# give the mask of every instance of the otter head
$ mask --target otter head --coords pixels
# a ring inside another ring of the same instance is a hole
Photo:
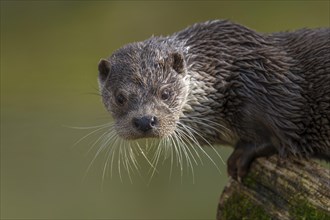
[[[118,50],[108,59],[102,59],[99,64],[99,82],[100,90],[104,104],[113,117],[115,122],[114,127],[118,135],[124,139],[155,138],[162,138],[170,135],[176,130],[176,125],[182,112],[182,108],[186,101],[189,89],[189,79],[186,73],[186,66],[183,54],[181,52],[174,49],[166,43],[160,43],[154,38],[143,42],[130,44]]]

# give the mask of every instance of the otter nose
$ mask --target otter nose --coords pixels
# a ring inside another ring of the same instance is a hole
[[[133,123],[134,127],[141,131],[146,132],[150,130],[157,125],[157,117],[153,116],[142,116],[144,117],[137,118],[133,118]]]

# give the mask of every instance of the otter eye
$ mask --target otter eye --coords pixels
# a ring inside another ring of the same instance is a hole
[[[120,94],[116,96],[116,101],[119,105],[123,105],[126,101],[126,97],[125,99],[124,95]]]
[[[170,95],[170,91],[168,89],[164,89],[161,94],[161,99],[165,101],[169,99],[171,94]]]

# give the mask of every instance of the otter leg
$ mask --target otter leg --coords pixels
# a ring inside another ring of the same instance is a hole
[[[326,162],[330,163],[330,152],[325,152],[319,153],[321,152],[317,152],[313,154],[313,157],[317,159],[326,161]]]
[[[255,158],[260,157],[270,156],[276,153],[277,152],[275,148],[272,144],[268,143],[266,143],[256,146],[255,143],[241,140],[237,143],[233,153],[232,153],[227,162],[227,170],[229,175],[233,178],[240,181],[247,173],[251,164]]]

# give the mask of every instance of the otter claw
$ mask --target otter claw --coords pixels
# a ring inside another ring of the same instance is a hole
[[[250,164],[250,163],[242,165],[241,163],[240,165],[240,160],[239,158],[236,162],[228,163],[228,167],[227,171],[229,176],[238,181],[241,182],[242,179],[247,175]],[[234,165],[229,165],[232,164]]]
[[[229,158],[227,162],[227,171],[229,176],[238,181],[241,182],[243,178],[247,175],[250,165],[254,157],[250,150],[240,146],[237,146],[234,151]]]

